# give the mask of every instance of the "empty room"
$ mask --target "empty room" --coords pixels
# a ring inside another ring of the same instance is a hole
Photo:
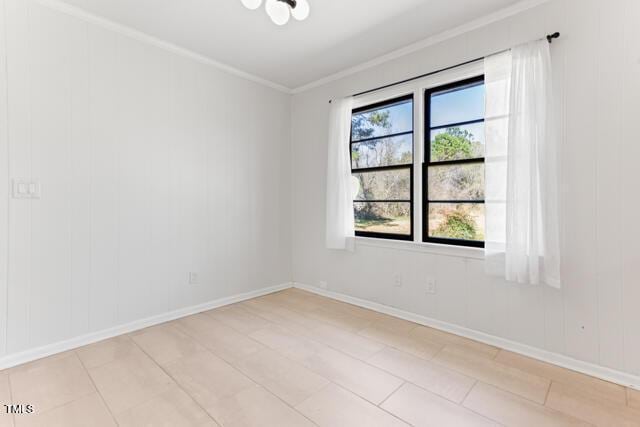
[[[372,427],[563,426],[640,427],[640,200],[638,164],[640,157],[640,0],[0,0],[0,427],[182,427]]]

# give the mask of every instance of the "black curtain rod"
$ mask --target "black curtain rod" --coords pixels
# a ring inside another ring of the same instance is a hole
[[[447,71],[476,62],[483,60],[486,57],[482,57],[467,61],[454,65],[434,71],[389,84],[372,89],[368,90],[353,95],[351,96],[356,97],[375,92],[384,89],[402,84],[426,77]],[[553,40],[559,38],[561,33],[556,32],[546,36],[547,41],[551,44]],[[486,56],[489,56],[504,52],[507,50],[503,50]],[[329,103],[333,102],[330,99]]]

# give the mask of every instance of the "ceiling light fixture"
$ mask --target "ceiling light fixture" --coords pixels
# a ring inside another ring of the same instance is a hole
[[[265,7],[268,15],[275,24],[281,26],[286,24],[292,15],[297,21],[302,21],[308,18],[310,11],[310,6],[307,0],[266,0]],[[258,9],[262,4],[262,0],[241,0],[242,4],[249,9],[252,10]]]

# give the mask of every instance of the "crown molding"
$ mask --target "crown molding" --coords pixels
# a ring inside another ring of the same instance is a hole
[[[407,55],[461,35],[499,21],[548,2],[552,0],[523,0],[515,4],[477,19],[432,36],[365,62],[330,75],[291,90],[292,94],[298,94],[343,78],[374,67],[393,60]]]
[[[31,0],[37,3],[63,13],[131,38],[188,58],[258,84],[268,87],[286,94],[298,94],[388,62],[493,23],[553,0],[523,0],[511,6],[409,45],[360,64],[346,69],[293,89],[239,69],[211,58],[129,27],[91,13],[60,0]]]
[[[203,55],[171,43],[145,33],[88,12],[80,8],[68,4],[60,0],[33,0],[34,2],[46,7],[96,25],[122,35],[154,46],[172,53],[189,58],[200,63],[210,66],[252,82],[271,88],[286,94],[292,94],[291,89],[282,85],[241,70]]]

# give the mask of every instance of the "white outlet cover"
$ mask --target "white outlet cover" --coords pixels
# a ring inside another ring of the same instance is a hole
[[[427,278],[426,287],[426,292],[429,294],[436,294],[436,280],[432,278],[428,279]]]
[[[189,284],[198,284],[198,274],[194,272],[190,272],[189,275]]]
[[[394,278],[394,287],[402,287],[403,283],[402,276],[400,275],[395,275]]]

